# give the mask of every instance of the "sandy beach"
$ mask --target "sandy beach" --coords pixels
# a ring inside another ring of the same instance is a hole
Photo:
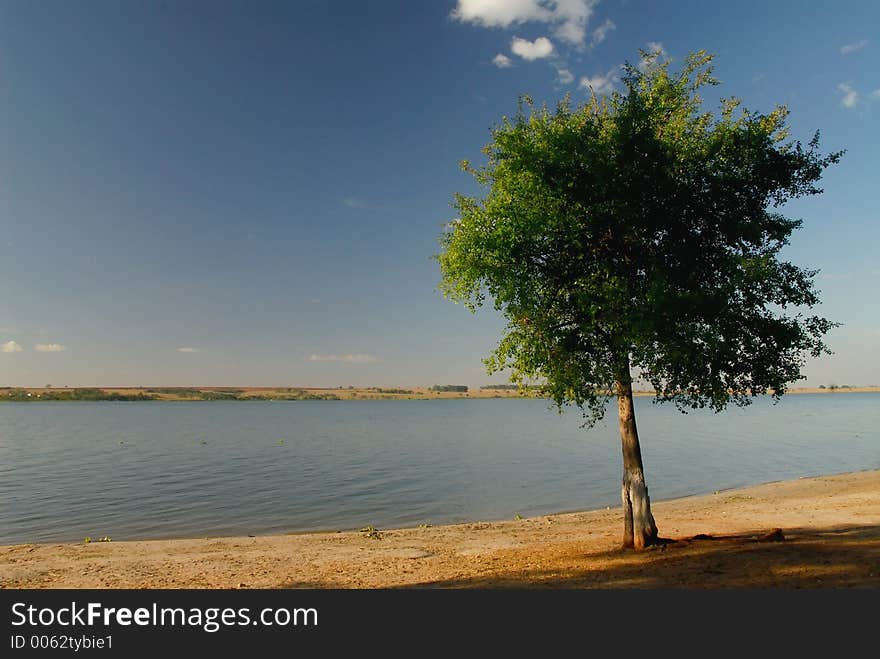
[[[429,587],[462,588],[504,587],[583,588],[754,588],[880,587],[880,470],[801,479],[654,503],[654,512],[662,536],[673,541],[640,553],[620,551],[621,509],[559,514],[525,519],[418,528],[266,536],[2,546],[0,550],[0,585],[4,588],[368,588]]]

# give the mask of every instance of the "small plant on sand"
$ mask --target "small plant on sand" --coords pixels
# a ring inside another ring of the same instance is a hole
[[[87,544],[91,543],[91,538],[89,537],[85,537],[83,542],[85,543],[83,544]]]
[[[379,540],[381,540],[384,536],[382,532],[371,525],[361,528],[360,531],[362,533],[368,538]]]

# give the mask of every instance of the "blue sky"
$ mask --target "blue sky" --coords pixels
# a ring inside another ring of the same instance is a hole
[[[656,2],[629,0],[481,0],[354,2],[34,2],[15,0],[0,5],[0,385],[280,385],[291,386],[480,384],[503,379],[484,375],[481,359],[495,344],[504,321],[490,309],[473,315],[438,294],[437,237],[453,215],[453,192],[478,192],[457,164],[464,157],[478,163],[492,123],[513,112],[522,93],[552,104],[568,91],[576,100],[613,88],[620,63],[638,60],[638,48],[661,48],[676,62],[701,47],[716,54],[717,95],[739,96],[750,109],[769,111],[777,102],[790,106],[793,137],[806,141],[820,128],[823,151],[848,149],[843,161],[823,178],[826,194],[790,204],[788,213],[805,221],[785,254],[800,265],[821,268],[822,314],[846,324],[829,336],[835,355],[809,364],[807,384],[880,384],[880,311],[876,291],[880,276],[877,155],[880,149],[880,2]]]

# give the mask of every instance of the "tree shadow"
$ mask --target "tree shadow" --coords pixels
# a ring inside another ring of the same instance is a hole
[[[673,540],[642,552],[622,549],[565,556],[537,569],[517,569],[508,565],[480,575],[416,582],[402,587],[417,588],[635,589],[658,589],[681,588],[695,589],[840,588],[880,588],[880,526],[841,526],[821,529],[784,528],[784,539],[770,535],[767,529],[730,536],[698,536]],[[317,588],[334,586],[309,583],[288,583],[281,587]]]

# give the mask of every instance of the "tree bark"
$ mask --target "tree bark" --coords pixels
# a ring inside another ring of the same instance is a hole
[[[623,547],[642,549],[657,542],[658,536],[656,525],[651,511],[648,490],[645,480],[633,405],[632,383],[628,357],[617,378],[617,390],[619,414],[619,426],[622,443],[623,461],[622,498],[624,513],[624,530]]]

